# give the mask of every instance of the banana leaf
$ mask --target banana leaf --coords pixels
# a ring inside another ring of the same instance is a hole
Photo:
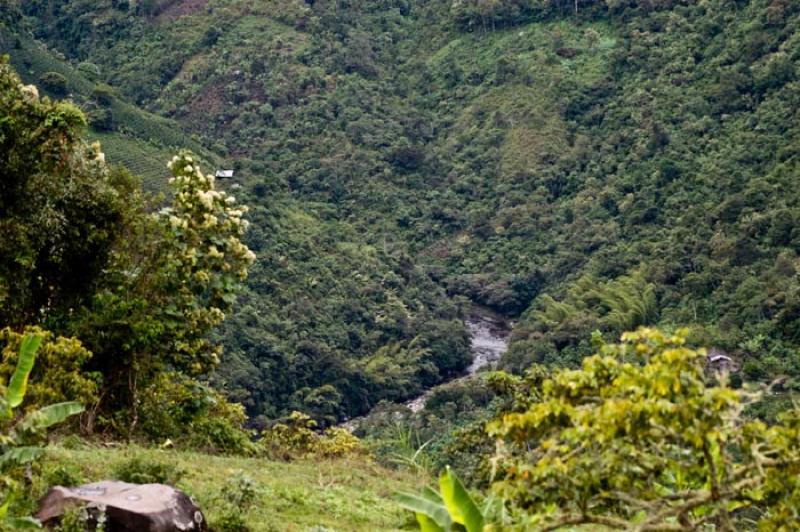
[[[426,497],[414,494],[404,493],[397,493],[394,498],[400,506],[415,513],[423,531],[429,530],[435,532],[450,530],[452,522],[446,507],[442,503],[441,499],[437,502]],[[438,528],[432,527],[435,524]],[[419,516],[423,516],[422,520]],[[429,526],[426,530],[425,526]]]
[[[44,453],[44,449],[37,447],[13,447],[0,456],[0,469],[11,464],[17,465],[29,463],[35,460]]]
[[[84,408],[79,402],[65,402],[48,405],[28,414],[20,423],[20,428],[25,431],[36,431],[46,429],[53,425],[57,424],[74,415],[83,412]]]
[[[18,407],[23,401],[27,388],[28,379],[33,367],[35,360],[37,351],[43,340],[43,336],[29,334],[24,337],[21,343],[19,356],[16,368],[11,378],[6,394],[6,418],[10,418],[12,409]]]
[[[442,498],[452,520],[464,526],[468,532],[482,532],[484,525],[484,518],[481,511],[459,479],[448,467],[440,477],[440,486]]]

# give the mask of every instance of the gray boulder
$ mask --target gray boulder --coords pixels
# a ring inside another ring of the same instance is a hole
[[[74,488],[53,487],[39,503],[39,511],[36,516],[44,525],[53,525],[58,523],[62,515],[71,508],[85,507],[89,516],[89,525],[92,530],[100,518],[105,520],[104,529],[108,532],[181,532],[185,531],[204,532],[208,529],[202,512],[186,494],[174,488],[161,484],[133,484],[115,481],[103,481]]]

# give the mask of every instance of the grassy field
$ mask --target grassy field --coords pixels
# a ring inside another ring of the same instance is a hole
[[[120,469],[134,460],[146,465],[175,466],[182,474],[176,484],[198,501],[214,531],[224,530],[224,492],[242,484],[245,477],[255,489],[255,503],[243,513],[244,521],[252,531],[362,531],[397,530],[412,517],[399,509],[391,499],[392,494],[399,490],[417,491],[428,479],[410,473],[387,470],[362,458],[277,462],[264,459],[212,456],[197,453],[132,447],[114,449],[92,448],[73,450],[60,447],[51,448],[41,463],[41,475],[33,490],[38,498],[52,484],[83,483],[113,478],[119,474]]]

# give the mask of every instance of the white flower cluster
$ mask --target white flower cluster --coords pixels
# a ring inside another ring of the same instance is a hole
[[[170,226],[174,229],[184,229],[188,228],[188,220],[173,215],[169,215],[169,220]]]
[[[202,263],[203,257],[214,262],[215,266],[208,266],[217,271],[233,272],[240,278],[245,278],[247,271],[247,266],[253,263],[256,257],[239,239],[248,227],[248,222],[243,218],[247,212],[247,207],[237,205],[234,197],[214,189],[214,178],[203,174],[194,158],[187,154],[178,154],[167,165],[172,171],[174,176],[170,181],[176,189],[175,201],[173,208],[164,213],[172,229],[186,231],[185,236],[196,243],[191,247],[192,257],[184,256],[183,265],[193,270]],[[194,280],[203,284],[209,282],[207,276],[194,273]]]
[[[241,256],[245,258],[247,262],[252,263],[256,257],[255,253],[251,250],[239,240],[231,235],[228,240],[228,246],[232,253],[233,253],[237,256]]]
[[[196,193],[197,198],[204,207],[209,210],[213,209],[215,199],[221,196],[221,193],[215,190],[203,191],[201,190]]]
[[[99,141],[94,141],[91,145],[91,147],[94,152],[95,156],[95,160],[101,163],[105,163],[105,155],[102,151],[101,145]]]
[[[218,218],[216,216],[205,213],[203,216],[203,222],[202,227],[205,229],[210,229],[216,226],[218,222]]]
[[[167,164],[167,168],[171,170],[174,168],[175,164],[179,162],[180,160],[180,155],[176,155],[172,157],[172,158]]]
[[[23,95],[28,101],[32,101],[34,102],[39,100],[39,93],[37,87],[34,85],[26,85],[20,84],[19,88]]]

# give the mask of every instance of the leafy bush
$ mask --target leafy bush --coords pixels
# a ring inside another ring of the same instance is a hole
[[[353,455],[361,455],[365,454],[365,450],[361,441],[348,430],[340,427],[328,427],[317,441],[313,449],[313,454],[324,457],[329,458]]]
[[[58,96],[66,95],[67,91],[67,81],[66,77],[59,73],[55,72],[44,72],[39,78],[40,83],[50,92]]]
[[[357,454],[365,454],[365,450],[360,440],[347,430],[339,427],[331,427],[322,432],[315,431],[317,422],[307,415],[299,412],[293,412],[288,418],[263,431],[259,444],[261,448],[269,457],[286,460],[311,456],[319,456],[329,458]]]
[[[127,461],[122,463],[115,467],[114,472],[114,478],[121,481],[139,484],[157,483],[175,486],[180,480],[184,476],[185,472],[167,460],[147,461],[140,457],[136,456]]]
[[[254,480],[242,472],[237,472],[222,488],[219,495],[214,501],[220,506],[219,515],[212,524],[214,530],[221,532],[247,532],[252,529],[245,523],[243,516],[255,503],[259,488]]]
[[[253,452],[254,447],[250,440],[250,433],[244,427],[246,416],[241,405],[228,402],[220,393],[197,381],[179,374],[166,372],[157,376],[151,384],[142,392],[141,419],[139,430],[151,440],[162,440],[169,439],[176,444],[210,452],[247,454]]]
[[[504,413],[488,429],[501,442],[496,458],[501,478],[493,488],[510,505],[518,523],[545,528],[584,524],[622,528],[660,528],[679,522],[683,528],[694,528],[710,521],[730,530],[755,515],[764,529],[779,529],[797,521],[799,509],[797,475],[800,471],[800,451],[797,447],[800,411],[791,407],[772,426],[743,416],[744,407],[760,399],[759,392],[730,389],[724,377],[710,381],[706,375],[706,351],[685,348],[687,330],[670,336],[649,328],[624,334],[622,344],[608,345],[595,338],[597,354],[584,360],[581,369],[556,371],[550,378],[541,370],[531,375],[515,411]]]

